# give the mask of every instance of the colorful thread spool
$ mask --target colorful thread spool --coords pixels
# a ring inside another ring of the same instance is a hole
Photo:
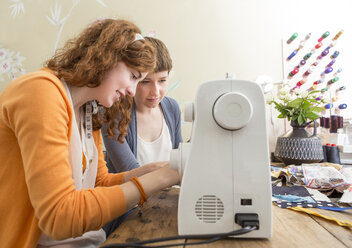
[[[346,89],[346,86],[342,86],[337,89],[336,88],[336,92],[338,92]]]
[[[315,69],[317,67],[313,65],[312,64],[304,74],[306,76],[310,75]]]
[[[333,39],[334,41],[338,39],[342,34],[344,31],[345,30],[342,30],[338,32]]]
[[[329,52],[329,47],[328,47],[321,53],[321,57],[322,55],[323,57],[327,55]]]
[[[320,42],[324,39],[330,35],[330,33],[331,32],[327,31],[318,39],[318,42]]]
[[[312,84],[314,85],[317,85],[323,83],[323,80],[320,79],[316,81]]]
[[[325,107],[323,108],[328,109],[333,108],[333,104],[331,103],[329,103],[323,106]]]
[[[296,50],[295,50],[288,56],[287,60],[289,60],[293,58],[298,52],[297,48]]]
[[[292,77],[299,72],[299,68],[297,66],[294,70],[289,73],[289,76]]]
[[[303,80],[299,81],[296,83],[295,89],[296,88],[298,88],[304,84],[306,82]]]
[[[332,61],[325,67],[330,67],[337,61],[334,59],[330,60]]]
[[[334,59],[338,57],[340,53],[339,51],[335,51],[331,56],[332,59]]]
[[[322,35],[323,40],[324,39],[330,35],[330,33],[331,32],[327,31]]]
[[[313,53],[314,52],[310,52],[306,54],[303,59],[306,60],[308,60],[311,56]]]
[[[299,49],[298,50],[304,47],[305,44],[307,40],[311,37],[311,33],[308,33],[304,39],[300,41]]]
[[[342,68],[340,68],[332,75],[335,77],[337,77],[339,73],[343,72],[342,71]]]
[[[324,72],[326,74],[331,73],[333,70],[333,68],[331,67],[327,67]]]
[[[286,43],[289,44],[298,37],[298,33],[296,31],[295,33],[291,35],[291,36],[287,41]]]
[[[322,96],[320,96],[315,99],[318,101],[322,100]]]
[[[336,76],[343,71],[342,68],[339,68],[334,74],[334,76]]]
[[[318,49],[322,46],[322,42],[318,42],[316,46],[315,44],[315,48]]]
[[[332,41],[329,46],[330,47],[334,47],[336,45],[336,41]]]
[[[343,103],[344,104],[340,104],[340,105],[336,107],[334,113],[335,111],[335,114],[339,115],[342,109],[343,110],[347,108],[347,104]],[[342,129],[343,127],[343,123],[339,123],[339,125]]]
[[[317,90],[318,86],[316,84],[312,84],[314,85],[310,87],[309,90],[310,91]]]
[[[346,109],[347,108],[347,104],[343,103],[345,104],[341,104],[337,107],[340,109]]]
[[[330,85],[338,81],[339,79],[339,77],[334,77],[334,78],[329,80],[327,83],[329,85]]]

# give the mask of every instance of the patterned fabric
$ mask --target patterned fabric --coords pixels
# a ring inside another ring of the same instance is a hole
[[[274,204],[281,208],[300,207],[307,208],[305,207],[316,208],[324,207],[327,208],[340,208],[336,204],[326,201],[321,201],[315,200],[312,196],[304,186],[281,187],[273,185],[272,187],[273,201]],[[283,196],[277,198],[274,196]],[[297,197],[291,197],[295,195]],[[288,201],[294,199],[294,201]]]
[[[329,208],[340,208],[337,205],[331,202],[322,201],[318,201],[315,203],[297,202],[291,202],[283,201],[277,200],[279,201],[273,201],[274,204],[281,208],[301,207],[308,208],[318,208],[323,207],[328,208],[330,209],[328,210],[333,210]],[[312,197],[313,201],[315,200]]]

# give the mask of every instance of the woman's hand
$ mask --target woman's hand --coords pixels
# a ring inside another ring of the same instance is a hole
[[[127,182],[132,178],[136,176],[137,177],[139,177],[148,173],[152,172],[165,166],[169,166],[169,161],[162,161],[160,162],[155,162],[144,165],[140,167],[127,172],[124,177],[124,181]]]
[[[177,170],[171,169],[168,163],[167,164],[158,169],[156,169],[153,171],[145,174],[139,177],[140,184],[141,184],[148,198],[149,197],[159,191],[163,189],[180,183],[181,178]],[[133,182],[127,182],[123,184],[122,183],[121,187],[124,192],[126,199],[127,205],[127,209],[131,208],[139,202],[141,196],[139,190]],[[133,175],[126,172],[125,179]],[[143,166],[134,170],[130,171],[131,173],[136,170],[143,168]]]

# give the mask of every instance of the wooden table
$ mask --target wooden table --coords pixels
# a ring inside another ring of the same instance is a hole
[[[331,247],[335,248],[342,247],[352,247],[352,229],[343,227],[319,217],[312,216],[305,213],[298,212],[273,206],[273,237],[269,239],[230,239],[220,240],[213,243],[196,246],[187,246],[187,242],[191,242],[196,240],[184,240],[155,243],[153,245],[179,242],[181,247],[219,247],[232,248],[241,247],[245,248],[250,247],[296,247],[300,248],[313,247]],[[108,244],[130,242],[177,235],[177,210],[179,189],[175,188],[171,188],[162,191],[150,198],[143,207],[143,211],[142,216],[138,216],[138,210],[134,211],[106,241],[103,246]],[[352,211],[348,211],[344,213],[324,210],[314,208],[313,210],[321,214],[339,219],[352,221]]]

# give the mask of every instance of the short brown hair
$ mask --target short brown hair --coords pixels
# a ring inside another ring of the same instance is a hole
[[[172,60],[171,58],[168,50],[164,43],[160,40],[152,37],[145,37],[145,39],[151,43],[156,50],[156,65],[153,72],[157,72],[166,71],[170,72],[172,68]]]
[[[136,34],[141,32],[139,28],[131,22],[125,20],[105,19],[96,21],[85,29],[81,34],[67,42],[64,47],[56,52],[53,58],[46,62],[46,66],[55,72],[60,79],[64,79],[68,84],[80,87],[86,86],[91,87],[96,87],[100,85],[107,73],[117,66],[118,62],[124,62],[127,66],[140,72],[150,72],[154,70],[156,60],[155,49],[150,43],[145,40],[141,40],[135,41]],[[118,109],[121,111],[110,111],[106,109],[103,120],[101,120],[99,114],[93,116],[93,129],[96,130],[100,129],[103,121],[107,123],[109,136],[114,136],[115,130],[115,117],[119,115],[120,119],[118,126],[120,133],[119,138],[120,142],[127,133],[127,127],[129,123],[130,116],[131,104],[126,104],[124,99],[119,102],[114,104],[112,109]]]

